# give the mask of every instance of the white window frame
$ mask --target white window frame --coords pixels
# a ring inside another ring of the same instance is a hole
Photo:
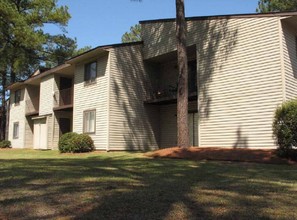
[[[13,125],[13,139],[18,139],[19,137],[19,122],[14,122]]]
[[[83,133],[91,134],[95,134],[96,128],[96,110],[94,109],[90,109],[92,110],[85,110],[83,113]],[[91,116],[93,113],[93,119],[91,122]],[[90,124],[93,123],[93,125]]]

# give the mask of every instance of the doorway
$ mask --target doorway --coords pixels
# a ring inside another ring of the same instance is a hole
[[[34,120],[34,125],[33,129],[34,134],[33,147],[35,149],[48,149],[47,144],[47,127],[46,118],[40,118]]]
[[[60,136],[64,134],[72,131],[71,126],[71,122],[70,118],[59,118],[60,135]]]

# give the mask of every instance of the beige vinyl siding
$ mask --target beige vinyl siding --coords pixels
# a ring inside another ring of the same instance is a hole
[[[142,34],[141,32],[142,39],[144,43],[143,49],[143,53],[144,59],[147,59],[155,57],[172,51],[176,49],[175,28],[175,23],[173,22],[157,22],[155,23],[147,23],[141,24]]]
[[[143,102],[146,96],[146,91],[149,86],[148,76],[145,71],[142,59],[141,49],[142,45],[137,45],[135,46],[129,46],[117,47],[110,50],[110,97],[109,136],[110,150],[144,150],[153,149],[158,147],[158,107],[146,105]]]
[[[296,29],[293,28],[286,24],[286,22],[283,22],[282,36],[283,44],[284,57],[285,77],[285,94],[286,100],[288,100],[293,99],[297,97],[297,52],[296,41],[297,33]]]
[[[26,101],[25,99],[26,105],[26,112],[24,113],[31,113],[33,111],[37,110],[39,107],[39,101],[40,97],[39,92],[40,94],[40,88],[39,86],[35,86],[27,85],[26,88]]]
[[[28,116],[27,118],[26,116],[25,125],[25,147],[28,148],[33,148],[33,137],[34,139],[33,134],[33,122],[30,116]]]
[[[21,90],[21,99],[19,103],[19,105],[15,105],[14,100],[15,95],[15,91],[11,91],[10,102],[10,112],[9,123],[8,140],[10,140],[13,148],[24,148],[25,146],[25,123],[26,125],[25,119],[26,121],[25,114],[25,108],[26,92],[25,88],[20,88]],[[19,137],[16,139],[13,138],[13,127],[16,122],[20,123],[19,124]]]
[[[245,147],[276,147],[272,135],[272,120],[275,108],[282,102],[282,89],[281,70],[278,17],[267,17],[265,18],[240,18],[205,20],[194,20],[188,21],[188,35],[187,42],[188,46],[195,45],[197,53],[197,71],[198,75],[199,111],[200,122],[199,127],[200,132],[199,136],[200,146]],[[144,46],[144,58],[148,59],[171,52],[175,49],[175,22],[142,23]],[[163,143],[166,147],[169,143]],[[161,114],[161,118],[166,116]]]
[[[107,146],[107,139],[108,115],[107,111],[108,95],[108,76],[109,72],[108,67],[108,55],[106,52],[104,55],[92,60],[85,61],[88,63],[91,61],[97,60],[97,77],[95,83],[89,85],[85,85],[84,80],[84,63],[78,64],[75,69],[74,80],[74,88],[73,127],[73,131],[79,133],[83,133],[83,115],[84,111],[96,109],[96,129],[95,134],[89,134],[94,141],[96,149],[101,150],[106,150]]]
[[[168,105],[161,105],[160,108],[160,147],[163,148],[177,146],[177,120],[176,116],[177,112],[177,105],[175,104],[170,104]],[[195,102],[189,102],[188,108],[190,112],[196,111],[197,109],[197,102],[193,101]]]
[[[235,21],[229,21],[228,25],[232,25],[232,30],[236,30],[236,35],[231,46],[226,38],[221,45],[217,45],[217,50],[215,55],[205,53],[204,49],[197,50],[198,70],[200,123],[200,146],[244,147],[253,147],[257,148],[268,147],[276,147],[272,135],[272,120],[275,109],[282,101],[282,92],[281,69],[278,24],[278,18],[254,18],[252,19],[238,19]],[[203,46],[198,46],[198,48],[207,48],[207,40]],[[230,51],[225,51],[226,47]]]
[[[58,144],[60,135],[60,129],[58,121],[59,119],[58,112],[55,112],[53,120],[54,120],[54,126],[53,133],[54,131],[53,136],[53,149],[57,149],[58,148]]]
[[[54,149],[53,134],[53,115],[49,115],[46,117],[47,129],[47,140],[48,138],[47,145],[47,149]]]
[[[52,143],[51,147],[53,148],[51,149],[58,149],[58,143],[60,135],[59,132],[60,130],[58,121],[58,117],[59,111],[55,111],[54,113],[53,111],[53,115],[51,123],[52,123],[51,128],[53,135],[51,138],[50,143]],[[60,80],[60,76],[58,75],[54,75],[53,87],[53,91],[55,92],[59,90]],[[53,102],[58,102],[56,101],[60,98],[59,97],[55,95]]]
[[[40,85],[40,102],[39,115],[44,115],[51,114],[53,111],[53,92],[54,80],[54,76],[53,74],[42,78]]]

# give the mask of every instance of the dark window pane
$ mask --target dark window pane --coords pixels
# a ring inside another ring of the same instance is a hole
[[[97,63],[95,62],[87,64],[85,66],[85,81],[91,81],[95,80],[95,79],[97,75]]]
[[[96,78],[96,68],[97,70],[96,66],[96,62],[92,63],[91,62],[90,69],[90,79],[92,80]]]
[[[21,99],[21,90],[16,90],[15,93],[15,101],[14,99],[15,103],[15,104],[19,104],[19,103]]]

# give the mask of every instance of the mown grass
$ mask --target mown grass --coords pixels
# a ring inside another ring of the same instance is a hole
[[[13,150],[0,150],[0,219],[55,219],[59,218],[68,219],[297,219],[297,166],[226,162],[192,161],[168,159],[153,159],[144,157],[141,153],[97,153],[74,155],[62,155],[55,151]]]

